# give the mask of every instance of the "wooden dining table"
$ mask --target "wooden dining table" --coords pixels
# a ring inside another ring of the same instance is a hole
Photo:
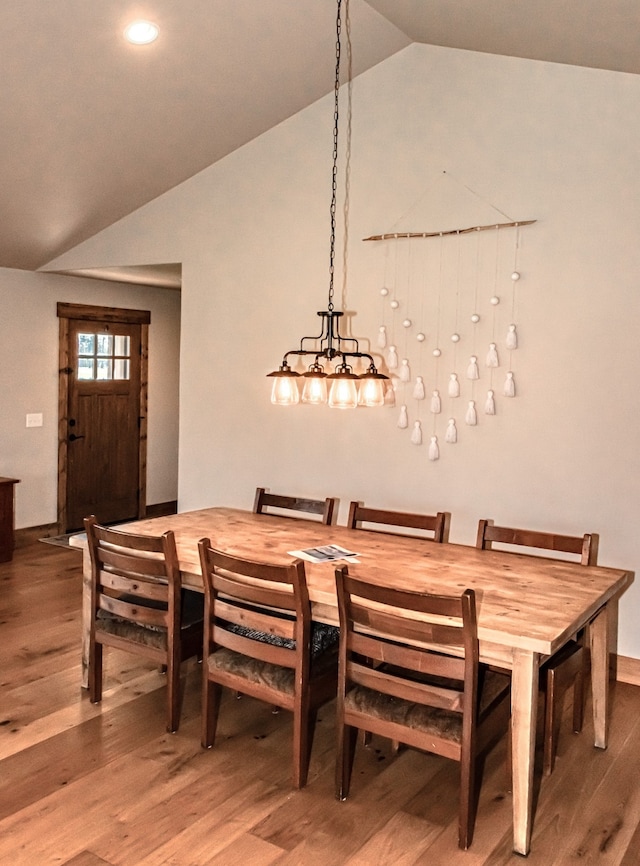
[[[200,538],[209,538],[213,546],[234,554],[277,563],[291,562],[291,552],[334,543],[358,555],[348,559],[350,572],[375,583],[433,593],[459,594],[468,587],[476,592],[480,660],[512,671],[512,736],[513,850],[526,856],[530,849],[533,814],[534,761],[540,664],[589,622],[595,747],[606,748],[609,716],[609,650],[612,630],[617,627],[617,600],[635,578],[632,571],[601,567],[587,567],[564,561],[509,552],[487,551],[457,544],[439,544],[428,540],[387,533],[328,526],[313,520],[257,514],[232,508],[216,507],[132,522],[117,528],[141,534],[157,534],[173,529],[184,586],[203,591],[197,543]],[[341,562],[304,563],[314,619],[337,625],[338,619],[334,574],[336,566]],[[80,537],[73,543],[84,548],[83,635],[83,684],[85,688],[90,612],[90,565],[85,541]]]

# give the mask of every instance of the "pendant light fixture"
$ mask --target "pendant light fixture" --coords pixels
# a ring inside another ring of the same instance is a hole
[[[357,339],[341,336],[339,326],[343,312],[334,309],[334,277],[339,119],[339,106],[342,11],[342,0],[337,0],[336,35],[336,60],[335,71],[332,181],[330,215],[330,245],[328,302],[327,309],[317,313],[322,322],[320,335],[301,337],[299,348],[286,352],[278,370],[267,375],[273,379],[271,402],[277,405],[294,405],[301,401],[314,405],[327,404],[332,408],[355,408],[359,405],[370,407],[384,406],[384,382],[388,377],[378,372],[372,355],[360,351]],[[289,358],[296,356],[314,358],[306,372],[298,373],[290,367]],[[353,371],[352,362],[367,364],[365,372],[357,374]],[[328,374],[321,362],[337,363]],[[346,6],[350,0],[344,0]]]

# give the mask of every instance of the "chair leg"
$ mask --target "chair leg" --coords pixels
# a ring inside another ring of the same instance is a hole
[[[556,685],[556,671],[551,667],[546,674],[545,703],[544,722],[543,745],[543,772],[545,776],[549,776],[552,772],[554,768],[557,746],[557,730],[558,724],[556,702],[557,704]]]
[[[167,732],[174,733],[178,730],[180,718],[181,692],[181,681],[180,677],[181,669],[179,660],[170,662],[168,666],[167,673],[167,699],[168,705]]]
[[[222,687],[217,683],[210,681],[206,674],[206,666],[203,669],[203,678],[201,734],[201,743],[204,748],[210,748],[214,745],[222,691]]]
[[[313,734],[317,712],[304,705],[294,708],[293,729],[293,784],[296,789],[302,789],[306,784],[307,780]]]
[[[102,696],[103,662],[103,647],[99,642],[92,640],[90,644],[88,663],[88,680],[90,703],[100,703]]]
[[[475,757],[464,753],[460,765],[460,795],[458,841],[459,848],[466,850],[470,847],[473,837],[475,821],[475,811],[476,799],[475,795],[476,763]]]
[[[574,683],[573,702],[573,732],[580,733],[583,727],[584,709],[585,685],[585,671],[583,666],[583,670],[576,676]]]
[[[588,670],[588,656],[583,647],[582,651],[575,651],[558,666],[549,668],[546,672],[544,688],[545,692],[545,706],[543,772],[547,777],[553,771],[557,750],[558,737],[561,721],[562,697],[569,686],[573,686],[573,729],[577,734],[581,731],[583,723],[586,674]]]
[[[339,723],[335,775],[335,794],[337,799],[343,801],[347,799],[349,793],[356,743],[358,735],[358,729],[354,727]]]

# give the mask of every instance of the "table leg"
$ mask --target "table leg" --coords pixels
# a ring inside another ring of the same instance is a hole
[[[87,689],[88,687],[88,667],[89,645],[89,638],[91,615],[91,564],[90,557],[87,547],[83,551],[83,579],[82,602],[82,660],[81,687]]]
[[[536,732],[539,666],[539,655],[525,650],[515,650],[512,671],[512,715],[511,722],[512,744],[513,827],[514,838],[513,847],[515,852],[524,855],[529,853],[531,839],[534,767]]]
[[[607,745],[608,728],[609,680],[609,632],[610,618],[615,615],[617,600],[610,600],[600,611],[590,625],[589,630],[591,661],[592,691],[594,727],[594,743],[596,747],[604,749]]]

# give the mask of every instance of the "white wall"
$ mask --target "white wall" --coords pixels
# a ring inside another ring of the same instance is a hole
[[[640,77],[414,44],[354,82],[346,303],[355,335],[375,338],[383,313],[379,290],[385,275],[383,245],[362,244],[362,237],[386,231],[450,229],[500,220],[495,207],[517,218],[539,220],[522,231],[517,309],[521,341],[517,356],[518,397],[461,439],[435,464],[396,427],[397,409],[343,413],[304,406],[289,411],[269,405],[267,374],[302,335],[317,332],[315,311],[327,306],[331,98],[321,101],[58,260],[66,268],[151,260],[183,261],[179,499],[182,510],[221,503],[250,507],[256,484],[294,493],[341,497],[341,521],[352,497],[377,505],[453,512],[451,541],[473,543],[478,517],[570,533],[600,532],[600,563],[634,569],[639,564],[637,427],[640,420],[637,343],[640,212]],[[635,624],[640,606],[639,584],[626,593],[621,606],[620,653],[640,658],[640,636]],[[505,252],[500,273],[512,271]]]
[[[57,301],[150,310],[149,349],[148,504],[177,499],[178,449],[178,369],[180,330],[180,296],[178,292],[120,285],[115,283],[0,268],[0,475],[20,478],[21,482],[16,488],[16,528],[31,527],[55,522],[57,518],[58,425],[58,361],[59,321],[57,317]],[[41,428],[25,428],[26,413],[43,413],[43,423]]]

